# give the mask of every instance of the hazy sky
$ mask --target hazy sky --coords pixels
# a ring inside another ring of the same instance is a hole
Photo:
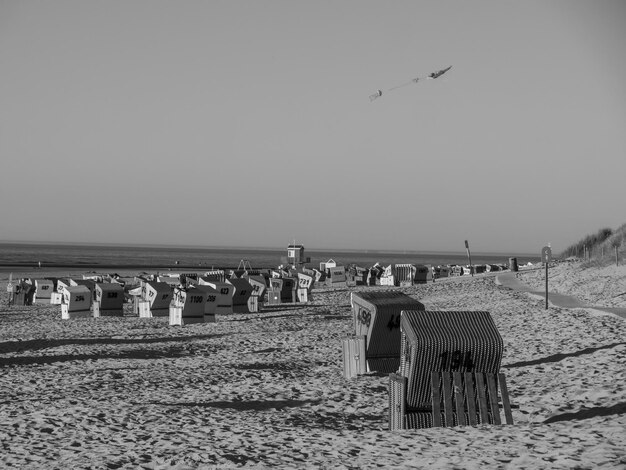
[[[309,248],[336,248],[463,251],[466,238],[474,251],[537,253],[549,241],[556,252],[603,227],[616,228],[626,222],[624,187],[626,168],[626,11],[625,1],[365,1],[361,0],[69,1],[0,0],[0,240],[59,241],[283,247],[293,239]],[[452,64],[446,75],[387,92],[390,88]],[[380,88],[384,96],[372,102],[367,97]]]

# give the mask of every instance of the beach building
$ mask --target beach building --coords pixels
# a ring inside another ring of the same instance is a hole
[[[287,252],[286,263],[292,266],[297,267],[303,264],[310,262],[310,257],[305,257],[305,249],[303,245],[299,244],[290,244],[287,248]]]
[[[332,268],[337,266],[337,263],[332,259],[327,260],[329,261],[324,262],[320,262],[320,271],[324,272],[324,273],[328,274],[328,269]]]

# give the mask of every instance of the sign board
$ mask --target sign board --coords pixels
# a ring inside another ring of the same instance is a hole
[[[547,246],[544,246],[541,251],[541,259],[542,263],[546,264],[551,262],[551,258],[552,256],[551,252],[551,248]]]

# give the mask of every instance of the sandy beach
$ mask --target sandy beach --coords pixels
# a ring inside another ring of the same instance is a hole
[[[496,285],[493,275],[445,279],[432,283],[397,289],[421,301],[430,310],[489,310],[503,338],[505,347],[502,370],[506,374],[515,425],[388,431],[388,376],[372,373],[351,380],[342,377],[341,340],[352,333],[351,291],[390,288],[314,289],[312,303],[275,306],[260,313],[221,315],[216,323],[174,327],[165,318],[141,319],[133,316],[129,305],[123,318],[61,320],[59,305],[8,306],[4,291],[0,313],[0,433],[3,449],[0,461],[3,468],[87,469],[288,468],[545,468],[626,468],[626,324],[623,319],[591,309],[544,308],[543,299]],[[553,269],[553,287],[596,303],[605,300],[607,306],[625,306],[624,268],[607,272],[598,285],[589,281],[606,272],[585,273],[578,265],[564,264]],[[519,279],[542,286],[542,270],[519,272]],[[13,273],[14,277],[37,276],[35,272]],[[9,274],[1,273],[3,291]]]

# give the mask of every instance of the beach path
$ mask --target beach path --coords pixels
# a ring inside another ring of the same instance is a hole
[[[575,297],[554,292],[549,291],[548,296],[549,303],[557,307],[564,308],[585,308],[597,310],[614,314],[622,318],[626,318],[626,308],[621,308],[598,306],[593,306],[582,302]],[[526,292],[530,294],[545,297],[545,290],[537,290],[519,280],[514,272],[507,272],[497,275],[495,280],[496,284],[508,288],[521,292]]]

